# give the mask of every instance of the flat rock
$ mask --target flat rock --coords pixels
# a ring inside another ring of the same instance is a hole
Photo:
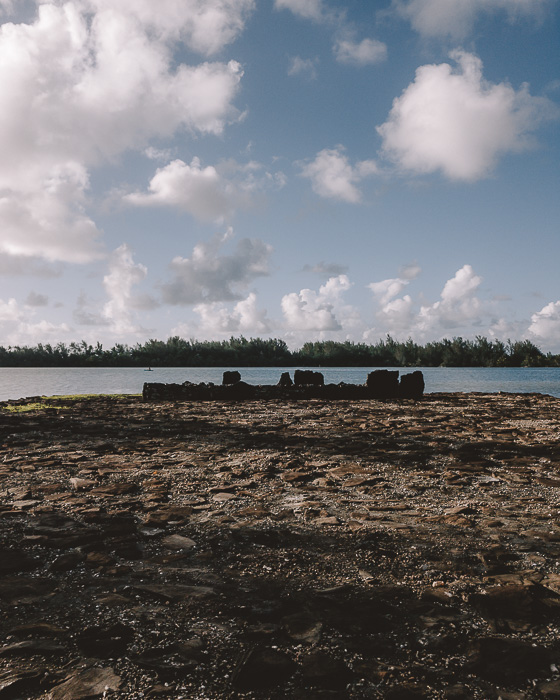
[[[100,697],[104,697],[108,691],[118,691],[121,684],[121,678],[110,668],[92,667],[81,670],[69,675],[65,682],[52,689],[50,696],[51,700],[88,700]]]
[[[196,546],[196,542],[188,537],[177,534],[173,534],[163,538],[162,543],[166,548],[174,550],[190,550]]]

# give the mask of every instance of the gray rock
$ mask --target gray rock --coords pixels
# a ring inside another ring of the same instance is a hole
[[[51,692],[51,700],[88,700],[101,697],[108,691],[117,691],[121,684],[121,678],[116,675],[112,668],[105,668],[92,667],[77,671],[69,676],[65,682],[55,687]]]

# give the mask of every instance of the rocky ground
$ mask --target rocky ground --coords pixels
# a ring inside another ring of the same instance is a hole
[[[539,395],[430,394],[421,400],[359,401],[144,402],[138,397],[102,397],[19,401],[0,405],[0,698],[172,698],[176,699],[265,698],[500,698],[560,698],[560,399]]]

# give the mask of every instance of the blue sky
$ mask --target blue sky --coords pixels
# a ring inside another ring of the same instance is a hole
[[[528,338],[544,349],[560,353],[560,54],[560,12],[557,0],[261,0],[0,0],[0,345],[82,340],[110,345],[180,335],[187,338],[218,339],[239,335],[284,338],[293,348],[308,340],[329,339],[374,342],[386,335],[423,342],[444,337]]]

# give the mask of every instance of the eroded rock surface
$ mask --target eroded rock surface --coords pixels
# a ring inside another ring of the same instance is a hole
[[[17,414],[0,405],[0,698],[324,698],[560,698],[560,399],[537,395],[428,394],[422,400],[344,401],[144,402],[135,396],[48,400],[44,409]]]

